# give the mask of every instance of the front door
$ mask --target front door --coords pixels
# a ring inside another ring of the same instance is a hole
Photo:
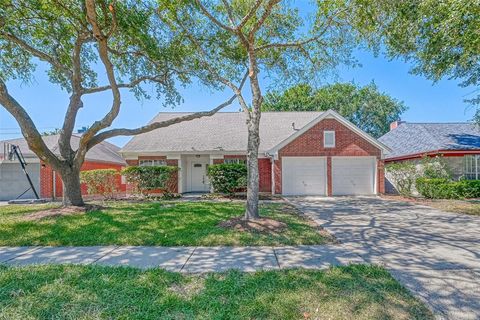
[[[190,168],[191,172],[191,186],[190,191],[195,192],[209,192],[210,188],[209,182],[207,176],[208,163],[200,161],[192,161]]]

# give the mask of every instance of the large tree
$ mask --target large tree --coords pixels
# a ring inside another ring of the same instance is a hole
[[[196,71],[197,62],[194,55],[171,34],[155,13],[156,3],[145,1],[116,1],[96,0],[74,1],[42,0],[0,0],[0,103],[17,121],[30,149],[43,161],[60,173],[65,186],[66,195],[70,204],[80,206],[84,204],[81,193],[79,171],[87,153],[92,147],[106,139],[121,135],[135,135],[180,122],[211,115],[234,101],[236,94],[214,109],[134,128],[110,128],[120,112],[122,89],[130,89],[138,97],[149,98],[142,84],[149,83],[156,89],[157,95],[167,103],[173,104],[179,101],[179,95],[175,88],[176,83],[186,83]],[[59,156],[48,149],[27,110],[38,106],[23,106],[8,92],[9,80],[16,79],[28,81],[35,75],[35,67],[40,61],[48,66],[48,76],[51,83],[67,91],[70,97],[59,136]],[[94,108],[105,107],[106,111],[104,116],[91,124],[86,132],[82,135],[78,149],[73,150],[70,143],[78,112],[83,108]],[[87,95],[103,94],[109,92],[112,100],[111,105],[84,105],[83,98]],[[238,87],[242,88],[243,80],[239,79]]]
[[[246,118],[248,132],[247,153],[248,176],[246,218],[255,219],[259,217],[258,210],[259,184],[258,155],[260,141],[259,130],[263,97],[261,84],[267,76],[271,83],[282,84],[317,79],[341,63],[351,62],[351,49],[354,38],[354,34],[351,26],[351,1],[317,1],[311,4],[313,10],[310,16],[296,7],[291,2],[276,0],[194,0],[182,2],[184,6],[179,6],[173,1],[160,5],[159,16],[171,26],[172,30],[185,37],[185,43],[193,48],[201,59],[200,66],[205,72],[204,76],[216,82],[222,87],[230,88],[236,95]],[[248,77],[249,91],[246,95],[234,82],[239,80],[245,73]]]
[[[357,20],[365,38],[378,50],[385,49],[387,55],[391,58],[401,58],[413,64],[412,73],[424,76],[435,82],[443,78],[454,79],[459,81],[462,87],[474,88],[466,100],[477,106],[476,120],[480,122],[480,93],[480,38],[479,34],[480,26],[480,2],[476,0],[406,0],[400,1],[380,0],[372,3],[367,2],[356,12],[357,16],[363,18]]]
[[[374,82],[362,87],[352,83],[337,83],[328,85],[315,89],[307,84],[300,84],[289,88],[283,91],[274,90],[267,93],[262,106],[262,110],[267,111],[325,111],[329,109],[333,109],[366,132],[377,138],[389,131],[389,124],[394,121],[399,119],[400,115],[407,109],[403,102],[397,100],[384,93],[380,92]]]

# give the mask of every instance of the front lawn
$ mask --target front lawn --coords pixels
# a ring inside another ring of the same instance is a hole
[[[91,266],[54,266],[0,267],[0,318],[5,319],[432,319],[432,315],[426,307],[411,295],[381,267],[362,265],[332,268],[326,271],[300,270],[268,271],[252,273],[242,273],[235,271],[221,274],[185,275],[154,269],[146,271],[131,268]]]
[[[480,215],[480,200],[452,200],[444,199],[442,200],[434,200],[422,201],[422,204],[430,206],[444,211],[451,212],[466,214],[475,215]]]
[[[387,195],[389,196],[384,196],[384,198],[397,200],[402,201],[412,202],[416,204],[429,206],[443,211],[480,216],[480,200],[476,199],[454,200],[456,199],[435,199],[413,198],[407,198],[400,196],[394,195]]]
[[[279,245],[324,244],[332,241],[332,236],[317,227],[313,222],[299,215],[290,205],[281,203],[261,205],[261,215],[286,223],[287,229],[277,232],[241,231],[219,227],[220,222],[243,214],[245,206],[241,203],[227,202],[140,202],[115,201],[102,204],[107,208],[86,213],[57,217],[50,217],[38,219],[31,219],[32,213],[52,206],[50,205],[12,205],[0,207],[0,246],[24,246],[31,245],[70,246],[115,245],[203,246],[228,245]]]

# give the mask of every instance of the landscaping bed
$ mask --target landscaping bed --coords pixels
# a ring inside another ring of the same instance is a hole
[[[30,245],[71,246],[114,245],[179,246],[235,246],[322,244],[334,242],[334,238],[310,220],[296,211],[294,207],[284,203],[269,203],[260,205],[260,213],[262,217],[278,222],[279,228],[270,228],[271,222],[268,226],[237,228],[235,223],[230,226],[228,222],[233,221],[244,214],[244,204],[235,202],[189,201],[112,201],[93,203],[98,209],[85,212],[75,212],[58,210],[58,205],[10,205],[0,207],[0,246],[25,246]]]
[[[186,275],[155,269],[144,271],[137,269],[94,266],[61,266],[0,267],[0,318],[11,319],[297,319],[433,319],[431,312],[395,280],[385,269],[376,266],[356,265],[337,267],[324,271],[302,270],[267,271],[252,273],[242,273],[235,271],[220,274]]]

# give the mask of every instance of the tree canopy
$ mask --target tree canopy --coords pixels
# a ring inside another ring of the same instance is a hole
[[[265,76],[277,83],[296,83],[301,80],[306,81],[320,78],[340,64],[353,63],[352,52],[356,39],[352,26],[351,1],[324,0],[312,3],[312,12],[305,16],[293,2],[276,0],[216,0],[206,1],[196,0],[181,2],[171,0],[161,2],[159,16],[181,40],[183,45],[192,48],[200,58],[198,65],[205,72],[197,74],[217,83],[220,88],[229,88],[234,92],[247,119],[248,140],[247,145],[247,156],[248,176],[246,218],[258,219],[259,174],[258,169],[259,129],[263,96],[261,83]],[[243,78],[247,80],[250,91],[247,95],[234,83]]]
[[[69,202],[75,205],[83,205],[80,188],[79,171],[87,153],[92,147],[106,139],[121,135],[135,135],[180,122],[211,115],[233,102],[236,97],[233,93],[231,98],[209,111],[195,113],[160,122],[155,122],[136,128],[110,128],[121,111],[123,89],[131,90],[138,97],[150,98],[143,85],[148,82],[154,88],[157,98],[173,105],[181,100],[176,85],[188,83],[198,70],[198,60],[191,47],[183,45],[157,15],[158,4],[154,1],[118,1],[96,0],[72,1],[42,0],[0,0],[0,103],[17,121],[30,149],[44,162],[60,173],[65,186]],[[65,117],[59,132],[58,143],[60,156],[48,149],[27,110],[32,107],[20,104],[9,92],[9,80],[18,79],[28,82],[34,77],[39,60],[46,65],[50,82],[58,86],[69,94],[69,101],[65,109]],[[70,142],[79,109],[92,107],[107,109],[103,117],[95,120],[82,135],[78,149],[72,149]],[[85,96],[108,92],[111,96],[111,103],[105,106],[83,105]],[[208,78],[197,77],[208,85]],[[243,83],[236,84],[240,89]]]
[[[377,50],[385,48],[387,56],[391,58],[400,58],[412,63],[412,73],[422,75],[435,82],[443,78],[454,79],[460,81],[460,86],[473,88],[471,95],[467,96],[467,101],[478,106],[480,102],[480,60],[480,2],[476,0],[410,0],[398,1],[381,0],[373,2],[366,2],[356,14],[363,18],[357,20],[365,38],[369,39],[369,43]],[[477,107],[476,120],[480,121],[480,111]]]
[[[389,124],[394,121],[399,119],[400,116],[407,108],[404,103],[393,98],[386,94],[379,91],[374,82],[362,87],[352,83],[338,83],[324,86],[318,89],[313,88],[307,84],[300,84],[292,87],[284,91],[272,91],[267,93],[262,107],[264,111],[324,111],[331,109],[336,111],[366,132],[377,138],[389,131]]]

